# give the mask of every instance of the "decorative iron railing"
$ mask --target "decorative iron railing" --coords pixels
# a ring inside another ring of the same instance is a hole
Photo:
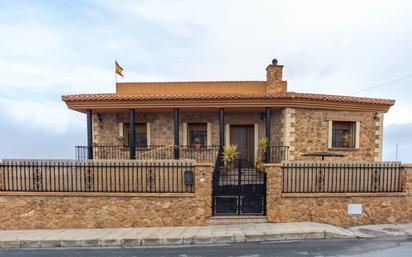
[[[55,160],[46,161],[26,160],[22,161],[18,160],[7,160],[0,163],[0,191],[50,192],[112,192],[135,193],[187,193],[194,192],[194,167],[191,161],[103,161],[65,161]]]
[[[283,165],[282,188],[282,192],[287,193],[356,193],[379,192],[402,192],[402,175],[401,177],[402,168],[399,162],[371,162],[367,163],[349,162],[288,162]]]
[[[136,151],[136,159],[145,160],[162,160],[175,159],[177,151],[179,159],[193,159],[199,162],[204,162],[215,163],[219,150],[219,146],[215,145],[207,146],[202,146],[199,148],[194,146],[154,145],[150,146],[140,147],[135,147]],[[75,146],[75,156],[77,160],[86,160],[88,156],[88,151],[93,151],[93,159],[98,160],[125,160],[130,159],[130,146],[108,145],[95,145],[91,147],[85,146]],[[269,146],[267,149],[268,155],[268,160],[265,162],[272,163],[279,163],[288,159],[288,146]]]
[[[178,146],[170,145],[166,146],[162,145],[150,145],[152,146],[139,147],[135,147],[136,151],[136,159],[147,160],[162,160],[175,159],[176,153],[177,152],[180,159],[193,159],[199,162],[214,162],[218,153],[219,146],[203,146],[199,147],[191,146]],[[97,145],[92,147],[82,146],[75,146],[75,155],[77,160],[86,160],[88,156],[88,151],[93,151],[93,159],[104,160],[116,159],[121,160],[130,159],[130,146],[105,145]]]

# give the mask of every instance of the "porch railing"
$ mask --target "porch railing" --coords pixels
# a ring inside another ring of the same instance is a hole
[[[44,160],[40,161],[34,160],[9,160],[0,163],[0,191],[45,192],[111,192],[134,193],[189,193],[194,192],[194,167],[192,162],[188,161],[106,161],[68,161]],[[187,172],[192,179],[188,184]]]
[[[219,150],[219,145],[203,146],[199,148],[194,146],[154,145],[150,146],[140,147],[136,147],[136,159],[147,160],[160,160],[162,159],[166,160],[175,158],[175,149],[177,149],[179,154],[179,159],[193,159],[199,162],[207,162],[214,163],[217,157]],[[96,145],[89,148],[88,146],[75,146],[75,156],[77,160],[86,160],[88,155],[89,150],[93,151],[93,159],[102,160],[125,160],[130,159],[130,146],[108,145]],[[266,162],[270,163],[279,163],[288,159],[288,146],[270,146],[267,149],[269,158]]]
[[[283,161],[284,161],[288,160],[289,148],[288,146],[277,146],[270,145],[267,149],[269,159],[265,161],[268,163],[280,163]]]
[[[197,148],[194,146],[154,145],[141,147],[136,147],[136,159],[147,160],[166,160],[175,158],[175,149],[177,149],[179,154],[180,159],[194,159],[198,162],[214,162],[218,153],[219,147],[214,145]],[[106,160],[113,160],[115,159],[122,160],[130,159],[130,146],[106,145],[97,145],[92,147],[82,146],[75,146],[75,155],[77,160],[86,160],[88,155],[89,150],[93,151],[93,159]]]
[[[195,146],[151,145],[152,146],[136,147],[136,160],[170,160],[175,158],[175,149],[178,149],[180,159],[193,159],[199,162],[215,162],[217,156],[219,151],[219,146],[217,145],[203,146],[197,149]],[[96,145],[89,148],[88,146],[75,146],[75,155],[77,160],[86,160],[88,155],[89,150],[93,151],[93,159],[98,160],[126,160],[130,159],[130,146],[114,145]],[[289,146],[276,146],[270,145],[267,149],[269,159],[265,162],[272,163],[279,163],[288,159],[289,150]]]
[[[380,192],[402,192],[402,178],[401,174],[402,168],[400,162],[371,162],[367,163],[347,162],[289,162],[284,164],[282,180],[282,193],[357,193]]]

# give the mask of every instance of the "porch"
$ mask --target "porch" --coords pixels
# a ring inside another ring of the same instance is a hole
[[[77,160],[93,159],[98,160],[130,159],[147,160],[192,159],[202,163],[214,163],[219,153],[226,146],[233,144],[238,145],[238,154],[240,158],[247,159],[253,162],[257,159],[258,149],[258,141],[262,138],[267,138],[269,145],[262,150],[266,153],[263,159],[267,163],[278,163],[288,160],[289,146],[283,145],[283,127],[282,121],[283,109],[274,109],[270,107],[232,108],[190,108],[123,109],[119,110],[107,109],[85,110],[87,117],[87,146],[75,146],[75,156]]]

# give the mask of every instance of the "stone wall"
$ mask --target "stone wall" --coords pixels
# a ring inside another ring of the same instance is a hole
[[[271,122],[271,145],[278,146],[283,146],[284,144],[283,136],[284,134],[284,124],[285,120],[284,117],[283,110],[280,110],[272,109]]]
[[[408,223],[412,222],[412,166],[405,165],[405,169],[403,175],[403,186],[404,192],[398,193],[363,193],[341,194],[337,193],[331,194],[312,194],[308,193],[294,194],[282,194],[282,169],[281,165],[269,165],[267,168],[267,214],[269,222],[292,222],[309,221],[325,223],[342,226],[350,226],[370,224],[399,223]],[[355,204],[363,204],[363,215],[348,215],[348,203]]]
[[[70,193],[14,192],[0,192],[0,229],[28,229],[41,228],[45,229],[60,228],[94,228],[127,227],[171,226],[184,225],[204,225],[211,216],[211,192],[212,166],[208,165],[196,166],[195,173],[195,194],[152,193],[140,194],[125,193],[121,194],[117,193]]]
[[[374,120],[375,112],[334,111],[330,110],[294,109],[292,128],[294,130],[291,136],[294,140],[290,144],[291,148],[291,152],[293,152],[294,160],[319,160],[319,157],[306,157],[301,155],[305,153],[324,151],[331,151],[343,153],[346,157],[332,158],[328,157],[328,160],[348,161],[377,161],[381,159],[382,143],[381,145],[382,137],[383,115],[378,113],[379,121]],[[329,120],[336,120],[360,121],[360,128],[359,149],[342,149],[328,148],[329,130]]]
[[[93,127],[97,127],[99,129],[93,130],[94,136],[94,143],[106,145],[113,144],[118,145],[123,143],[127,144],[120,136],[120,132],[119,123],[129,123],[128,113],[99,113],[94,115],[93,123]],[[136,123],[151,123],[150,130],[151,128],[151,145],[169,145],[173,144],[173,114],[168,112],[160,113],[142,113],[136,112]]]

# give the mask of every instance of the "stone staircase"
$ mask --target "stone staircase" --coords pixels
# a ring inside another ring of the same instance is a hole
[[[266,216],[214,216],[208,220],[208,225],[234,225],[250,223],[266,223],[268,222]]]

